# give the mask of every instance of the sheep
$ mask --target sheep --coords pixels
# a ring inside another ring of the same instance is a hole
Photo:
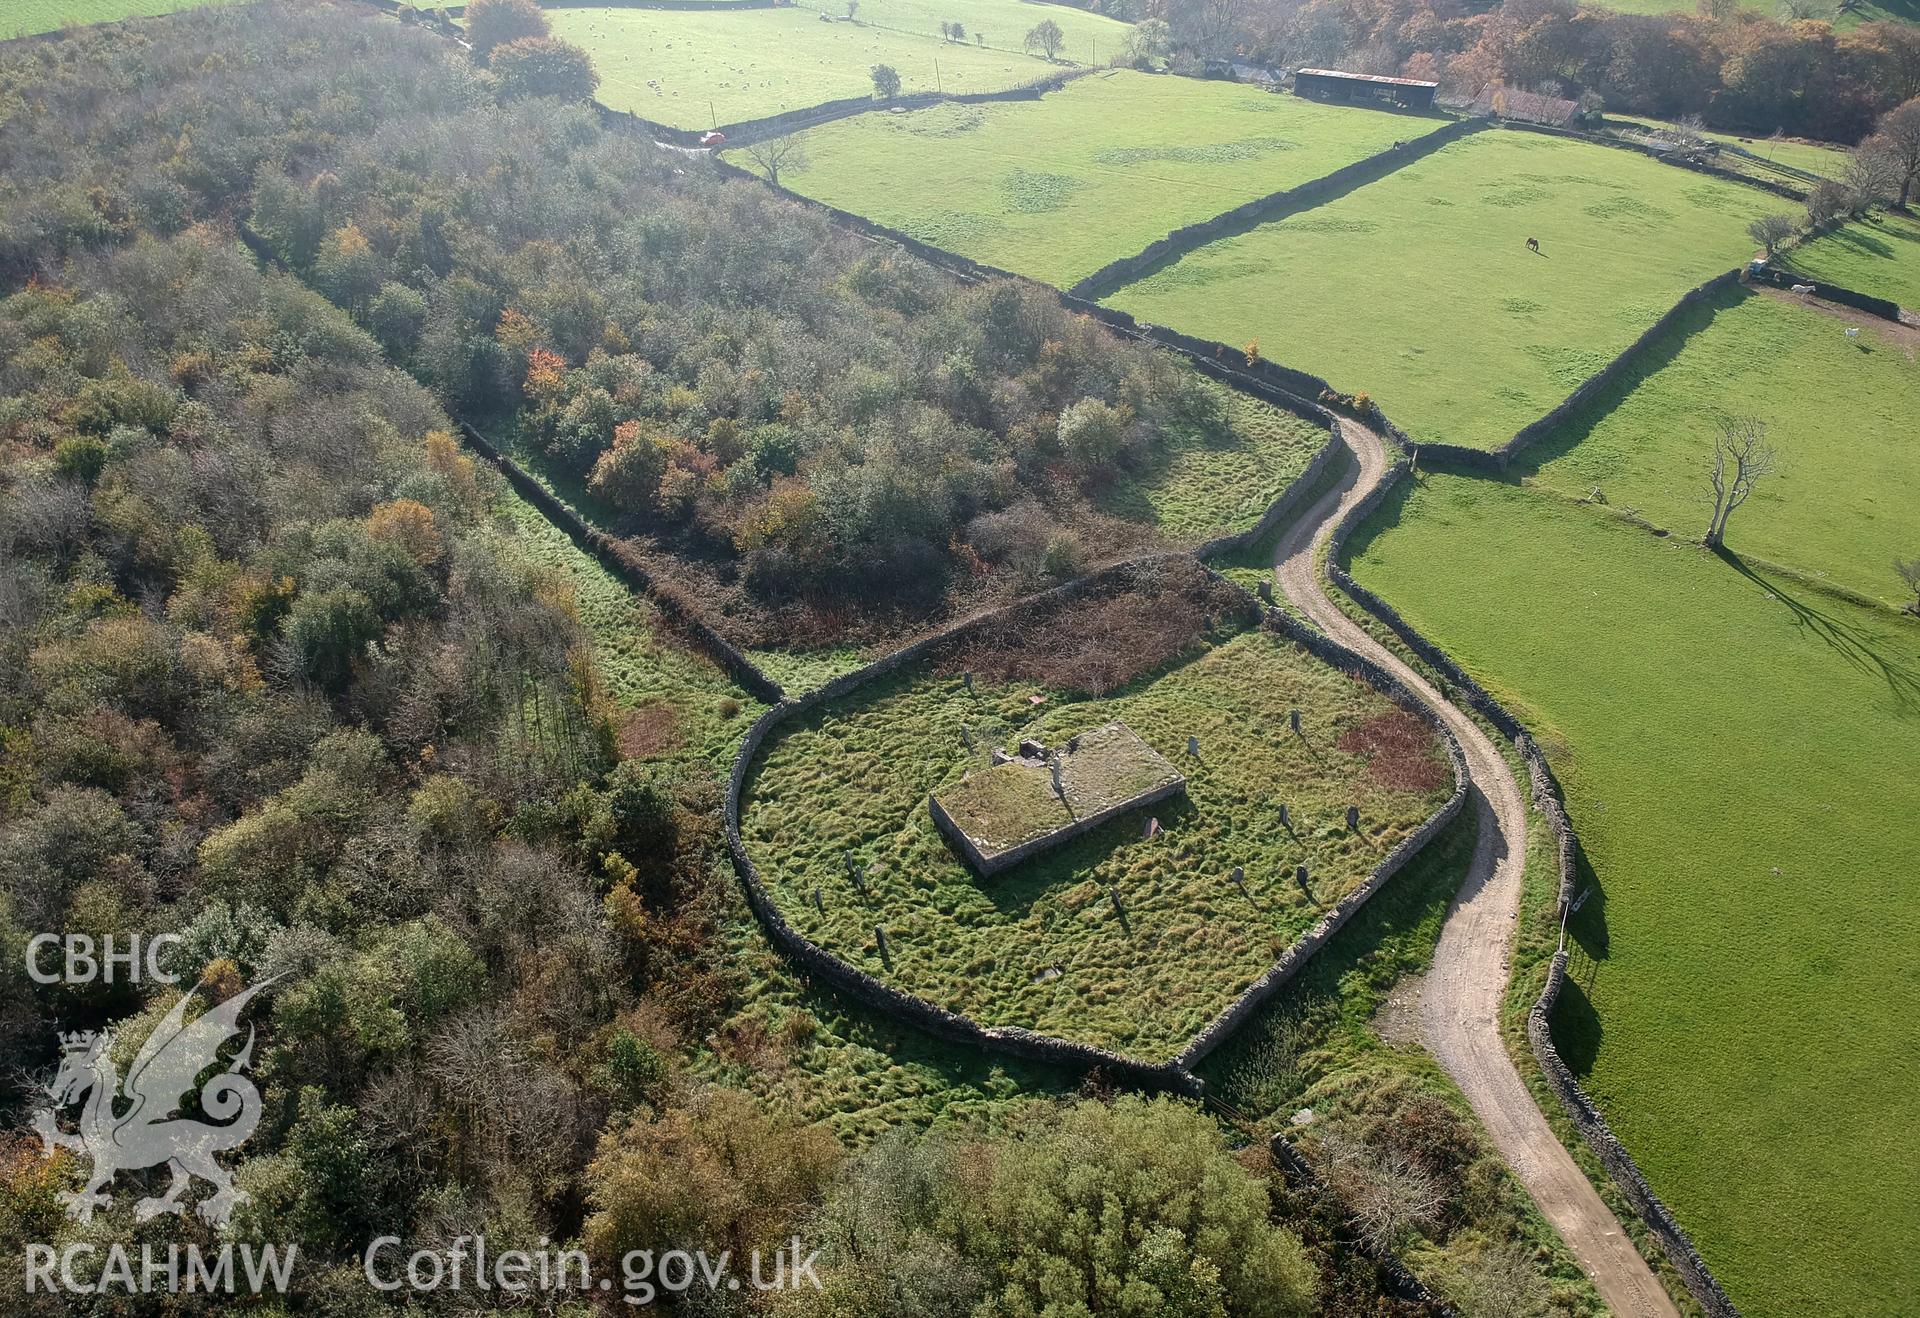
[[[1797,284],[1791,286],[1790,290],[1794,295],[1803,296],[1811,296],[1816,290],[1815,286],[1810,284]]]
[[[1860,332],[1858,327],[1848,327],[1845,331],[1845,337],[1849,340],[1854,340],[1858,338]]]

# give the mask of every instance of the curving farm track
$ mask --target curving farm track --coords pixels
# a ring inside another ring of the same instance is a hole
[[[1465,1094],[1502,1157],[1582,1265],[1607,1305],[1618,1315],[1677,1315],[1677,1310],[1632,1241],[1548,1125],[1505,1050],[1500,1015],[1509,976],[1509,957],[1522,890],[1527,800],[1503,756],[1477,724],[1331,602],[1317,558],[1341,518],[1384,478],[1390,464],[1383,438],[1364,426],[1342,418],[1337,431],[1357,466],[1298,519],[1276,549],[1275,584],[1291,604],[1329,635],[1395,674],[1444,719],[1458,737],[1469,766],[1480,832],[1471,867],[1450,907],[1420,999],[1420,1026],[1424,1043]]]

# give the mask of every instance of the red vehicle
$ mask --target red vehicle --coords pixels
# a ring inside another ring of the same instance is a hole
[[[715,130],[705,133],[700,139],[700,145],[704,147],[714,147],[726,141],[725,133]]]

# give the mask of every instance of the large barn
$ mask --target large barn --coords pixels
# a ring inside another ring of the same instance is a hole
[[[1323,69],[1301,69],[1295,75],[1294,90],[1297,95],[1319,100],[1384,103],[1407,109],[1431,109],[1438,86],[1437,82]]]

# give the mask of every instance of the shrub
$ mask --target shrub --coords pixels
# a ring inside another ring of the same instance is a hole
[[[475,61],[486,64],[497,47],[522,39],[547,37],[550,31],[548,20],[535,0],[471,0],[465,11],[467,33]]]
[[[554,97],[569,101],[583,101],[591,98],[601,81],[588,54],[579,46],[549,37],[527,37],[504,44],[493,53],[490,65],[498,80],[501,96],[508,100],[530,97]]]

